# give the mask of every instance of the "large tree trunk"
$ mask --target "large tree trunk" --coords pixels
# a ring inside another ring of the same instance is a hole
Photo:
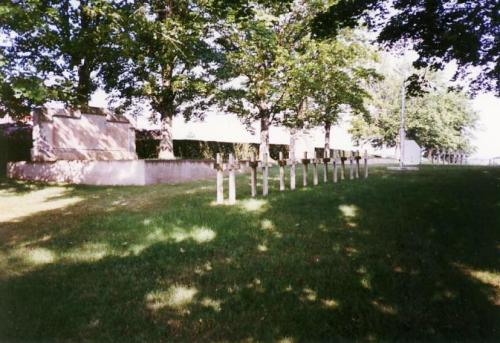
[[[88,109],[88,105],[90,97],[92,92],[91,69],[86,59],[85,59],[83,64],[78,67],[78,83],[76,91],[76,104],[79,109],[84,110]]]
[[[89,101],[94,89],[93,88],[93,80],[91,76],[93,68],[93,55],[86,50],[75,50],[71,60],[78,62],[77,69],[78,81],[76,89],[75,100],[74,104],[81,110],[87,110],[89,106]],[[93,20],[86,9],[88,5],[88,1],[80,1],[79,6],[79,15],[80,33],[85,37],[87,33],[92,32]],[[97,44],[97,42],[90,42],[88,37],[83,40],[82,44],[85,45],[89,44],[90,45]],[[67,5],[63,3],[63,9],[66,10],[68,9]],[[67,27],[65,28],[65,33],[68,34]],[[95,17],[94,20],[98,20]]]
[[[328,121],[326,121],[324,125],[325,131],[324,153],[324,157],[326,158],[330,156],[330,139],[331,123]]]
[[[162,67],[162,78],[163,86],[167,92],[166,92],[169,96],[164,101],[166,105],[163,110],[167,109],[164,114],[160,109],[161,117],[161,125],[160,123],[161,138],[158,156],[159,159],[175,159],[173,147],[173,108],[174,94],[171,88],[171,82],[173,69],[172,65],[172,61],[169,63],[165,63]],[[172,14],[172,5],[170,2],[166,2],[163,8],[158,9],[157,12],[158,16],[157,21],[163,21]]]
[[[173,120],[172,115],[162,115],[161,124],[161,138],[158,157],[160,159],[175,159],[174,153],[173,146],[173,124],[172,126]]]
[[[173,61],[162,66],[162,81],[163,85],[161,102],[156,105],[156,109],[161,115],[161,125],[160,123],[161,136],[160,147],[158,155],[159,159],[174,159],[173,140],[173,121],[175,110],[175,93],[172,88],[173,68],[174,70]]]
[[[259,157],[262,161],[263,159],[264,153],[268,153],[268,160],[269,158],[269,134],[270,118],[268,113],[264,113],[261,117],[260,122],[260,136]]]

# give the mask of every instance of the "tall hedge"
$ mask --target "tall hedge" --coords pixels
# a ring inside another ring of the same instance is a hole
[[[229,153],[233,153],[239,159],[248,159],[252,152],[258,154],[259,145],[256,143],[234,143],[210,141],[184,140],[174,140],[174,153],[177,158],[184,159],[214,159],[217,153],[221,153],[227,156]],[[136,151],[140,159],[152,159],[157,158],[158,154],[160,141],[154,138],[142,139],[138,138],[136,141]],[[285,156],[288,156],[288,145],[276,145],[270,144],[270,157],[273,159],[278,159],[280,150]]]

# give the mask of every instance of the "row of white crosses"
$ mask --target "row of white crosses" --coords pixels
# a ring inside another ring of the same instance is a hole
[[[457,164],[462,165],[466,163],[466,160],[467,156],[461,152],[450,151],[442,150],[444,151],[437,150],[436,153],[431,155],[431,160],[432,164]]]
[[[349,161],[349,179],[351,180],[360,178],[361,171],[360,160],[364,159],[364,178],[368,178],[368,155],[366,150],[362,158],[359,151],[354,151],[348,152],[341,150],[333,150],[333,158],[330,158],[327,151],[324,158],[317,158],[309,159],[306,151],[303,157],[300,161],[302,165],[303,187],[307,187],[308,183],[308,175],[309,165],[312,165],[313,171],[313,184],[318,186],[318,165],[323,165],[323,182],[327,184],[329,172],[328,169],[331,161],[333,168],[332,173],[333,183],[337,183],[339,179],[338,174],[340,169],[340,180],[345,180],[347,176],[346,169],[346,161]],[[217,181],[216,185],[217,199],[217,204],[224,204],[224,171],[228,171],[229,181],[229,193],[228,204],[236,204],[236,171],[241,170],[241,163],[235,158],[233,154],[229,154],[227,162],[223,162],[222,154],[218,153],[214,167],[217,172]],[[256,160],[256,155],[254,152],[248,161],[244,161],[250,169],[250,175],[251,197],[257,196],[257,172],[260,166],[262,170],[262,195],[267,196],[269,192],[269,169],[268,154],[264,152],[262,161]],[[290,190],[295,190],[296,186],[296,166],[297,162],[294,155],[290,155],[288,160],[283,158],[283,153],[280,151],[278,160],[279,172],[279,187],[280,191],[286,190],[285,181],[285,166],[290,165]]]

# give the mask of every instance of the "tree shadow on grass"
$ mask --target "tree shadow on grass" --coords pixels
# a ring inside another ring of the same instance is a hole
[[[65,212],[77,213],[79,207],[88,206],[88,217],[78,217],[78,221],[64,220],[44,234],[51,237],[27,245],[30,250],[51,252],[52,259],[34,259],[23,263],[10,256],[9,264],[19,263],[21,270],[0,280],[0,338],[10,340],[113,341],[270,340],[310,341],[340,339],[357,340],[498,340],[498,284],[498,275],[491,277],[498,268],[498,230],[500,218],[495,207],[498,202],[498,175],[479,174],[473,170],[440,172],[425,170],[403,176],[378,171],[367,181],[358,180],[280,194],[276,192],[266,199],[242,199],[237,206],[214,206],[212,189],[207,191],[203,182],[199,193],[180,186],[167,195],[168,187],[159,187],[151,197],[155,203],[163,198],[163,205],[142,210],[118,205],[99,210],[91,205],[97,200],[89,197],[101,192],[102,202],[129,201],[148,188],[111,189],[111,196],[104,189],[76,190],[78,196],[89,196],[82,203],[27,218],[17,223],[9,223],[11,229],[61,216]],[[27,243],[24,238],[3,246],[13,250]],[[246,197],[246,187],[238,191]]]

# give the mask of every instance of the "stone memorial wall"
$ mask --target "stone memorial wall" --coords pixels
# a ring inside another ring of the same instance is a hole
[[[31,153],[32,161],[83,160],[132,160],[137,159],[135,148],[135,130],[125,117],[115,115],[110,112],[99,108],[91,107],[84,113],[78,110],[43,108],[36,111],[33,116],[33,147]]]

